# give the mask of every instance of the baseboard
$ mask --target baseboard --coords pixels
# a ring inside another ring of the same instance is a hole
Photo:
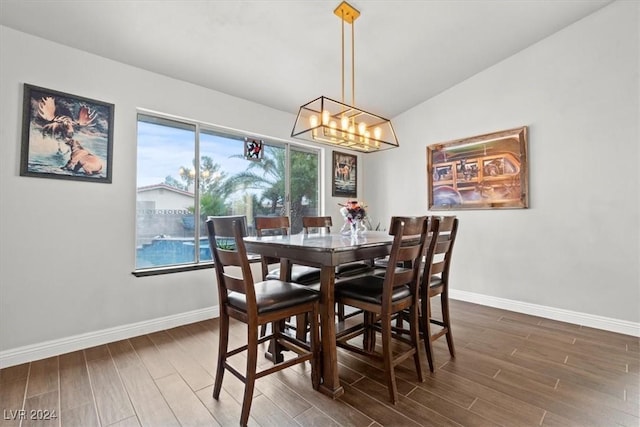
[[[140,322],[73,336],[26,346],[0,352],[0,368],[3,368],[46,358],[116,341],[159,331],[203,320],[219,317],[219,306],[212,307]]]
[[[450,298],[474,303],[478,304],[551,319],[584,326],[623,334],[633,336],[640,337],[640,323],[632,322],[584,313],[512,300],[479,294],[465,291],[449,289]]]
[[[26,346],[0,352],[0,369],[21,364],[116,341],[159,331],[219,316],[219,306],[208,308],[102,330]],[[638,323],[534,304],[490,296],[465,291],[450,289],[450,297],[454,299],[570,323],[609,331],[627,335],[640,337],[640,323]]]

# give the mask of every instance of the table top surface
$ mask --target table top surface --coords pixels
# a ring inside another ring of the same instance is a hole
[[[350,250],[358,248],[374,246],[389,245],[393,242],[393,237],[386,232],[372,231],[367,231],[360,235],[354,236],[338,234],[334,233],[330,234],[298,234],[283,236],[244,237],[244,242],[250,246],[253,244],[285,247],[294,248],[304,248],[319,251],[333,251]]]

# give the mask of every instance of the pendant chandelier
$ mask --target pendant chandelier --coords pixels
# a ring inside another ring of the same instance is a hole
[[[344,0],[333,12],[342,20],[342,97],[341,102],[324,96],[319,97],[300,107],[291,135],[296,138],[329,145],[339,148],[366,153],[379,151],[400,146],[390,120],[355,107],[354,21],[360,16],[360,12]],[[351,24],[351,104],[345,103],[345,23]]]

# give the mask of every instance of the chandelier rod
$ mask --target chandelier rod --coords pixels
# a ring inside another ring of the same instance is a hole
[[[341,36],[341,42],[342,62],[341,66],[342,74],[342,103],[345,104],[345,47],[345,42],[344,27],[345,23],[344,18],[344,10],[341,10],[342,29]]]
[[[352,31],[351,38],[351,57],[352,55],[351,61],[352,77],[351,86],[352,92],[351,105],[354,106],[356,105],[355,100],[355,41],[354,37],[355,31],[354,33],[355,19],[351,23],[351,33]]]

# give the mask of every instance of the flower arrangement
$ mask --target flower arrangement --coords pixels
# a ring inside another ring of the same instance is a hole
[[[340,211],[345,221],[345,224],[342,229],[341,232],[347,231],[352,234],[353,234],[367,230],[362,223],[366,216],[366,206],[361,204],[355,200],[350,200],[345,204],[338,204],[342,207]],[[364,230],[359,229],[364,227]]]
[[[344,205],[340,205],[344,207],[340,210],[342,211],[343,209],[347,212],[345,216],[343,212],[343,215],[348,222],[353,222],[357,220],[363,220],[366,214],[365,207],[359,204],[358,201],[350,200]]]

